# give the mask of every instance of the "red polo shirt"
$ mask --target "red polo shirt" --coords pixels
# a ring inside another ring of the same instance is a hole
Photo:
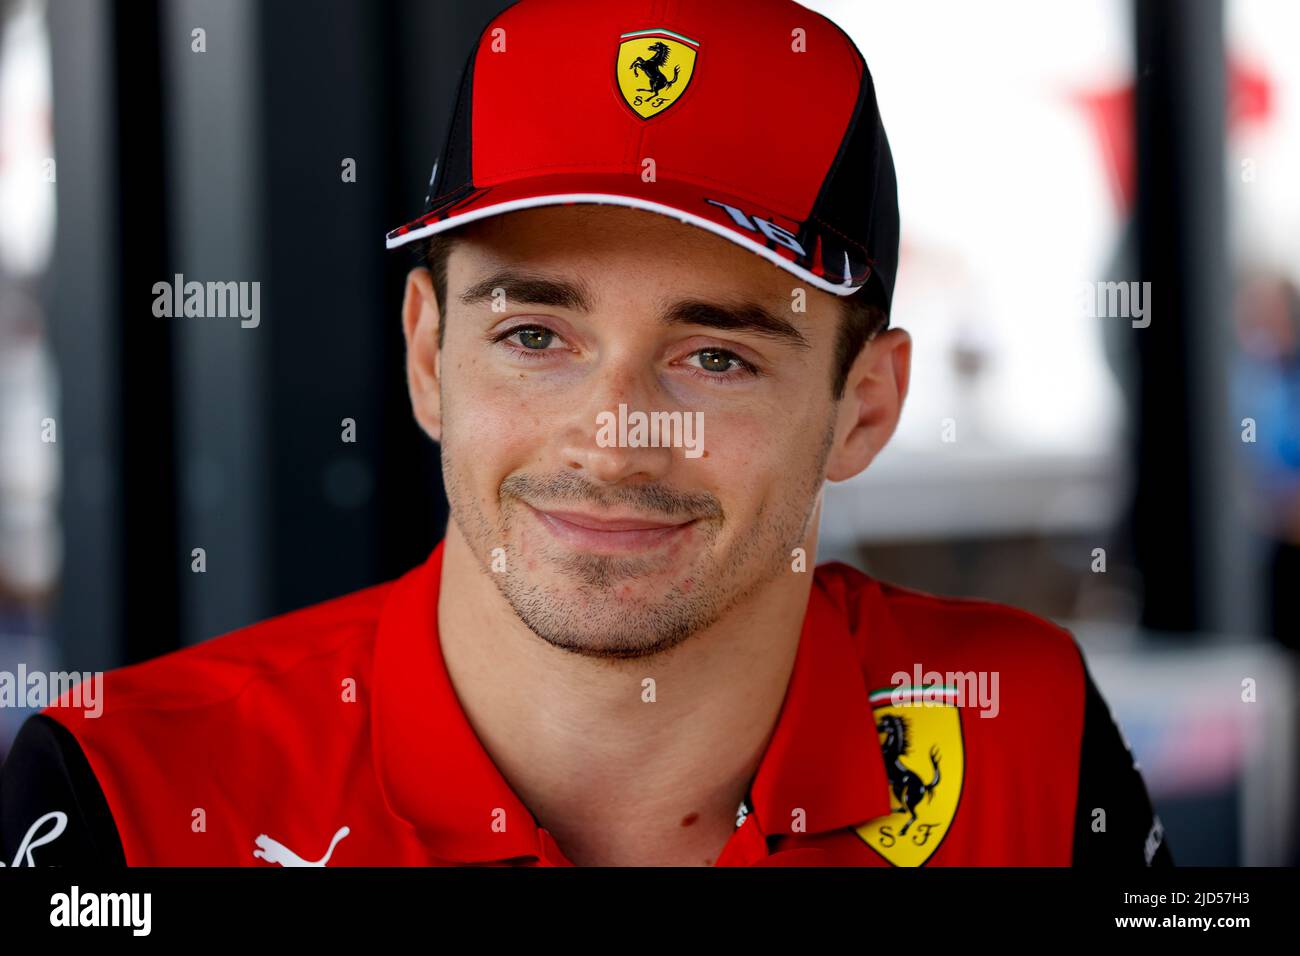
[[[105,675],[101,717],[56,705],[27,721],[0,776],[0,850],[6,863],[124,862],[129,865],[572,865],[511,788],[478,740],[456,697],[441,654],[437,620],[442,544],[425,563],[400,578]],[[738,825],[714,865],[1049,865],[1168,862],[1168,852],[1139,775],[1068,631],[1032,615],[992,602],[938,597],[878,581],[841,563],[817,567],[789,686]],[[985,674],[983,700],[964,677]],[[1108,812],[1110,825],[1097,833],[1094,809]]]
[[[545,829],[540,828],[484,750],[460,707],[442,659],[436,628],[441,545],[425,565],[393,587],[380,616],[375,650],[373,743],[378,775],[391,808],[418,829],[435,858],[474,863],[534,858],[542,865],[570,865]],[[733,835],[714,865],[747,865],[767,858],[764,836],[768,826],[789,817],[790,807],[806,808],[811,832],[833,831],[889,812],[888,787],[858,654],[843,613],[823,588],[814,587],[785,703],[752,785],[753,811]],[[489,824],[498,808],[505,810],[506,832],[494,832]]]

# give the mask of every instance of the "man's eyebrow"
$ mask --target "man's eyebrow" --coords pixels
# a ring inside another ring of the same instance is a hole
[[[672,302],[661,312],[661,321],[668,325],[696,325],[724,331],[746,332],[806,350],[811,347],[806,338],[792,323],[759,304],[747,302],[732,305],[693,299]],[[593,299],[585,284],[506,268],[472,285],[458,297],[466,305],[493,300],[499,289],[508,302],[567,308],[582,312],[591,312]]]
[[[811,347],[806,338],[792,323],[760,305],[752,302],[735,305],[728,305],[698,300],[682,300],[671,304],[662,314],[662,322],[672,325],[698,325],[726,331],[746,332],[787,344],[805,351]]]
[[[485,301],[493,301],[500,289],[507,302],[560,307],[586,312],[591,311],[592,297],[583,284],[509,269],[498,272],[473,285],[458,297],[461,303],[467,305]]]

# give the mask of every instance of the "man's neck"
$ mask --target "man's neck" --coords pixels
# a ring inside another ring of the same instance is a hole
[[[443,657],[460,702],[481,743],[512,788],[573,863],[580,865],[712,865],[735,827],[736,809],[745,795],[777,719],[793,667],[813,573],[781,575],[718,622],[664,654],[632,661],[591,658],[552,647],[527,628],[484,572],[452,520],[444,547],[440,593],[438,623]],[[647,680],[653,680],[653,702],[648,701]]]

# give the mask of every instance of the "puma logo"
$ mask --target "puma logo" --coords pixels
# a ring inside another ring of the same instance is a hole
[[[337,844],[350,833],[350,829],[346,825],[337,831],[330,843],[326,853],[319,861],[307,861],[281,843],[262,833],[256,837],[255,844],[258,848],[253,851],[254,857],[263,859],[270,863],[278,864],[284,867],[324,867],[328,862]]]

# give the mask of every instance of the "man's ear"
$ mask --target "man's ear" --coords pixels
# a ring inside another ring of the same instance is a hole
[[[402,318],[406,347],[406,361],[408,385],[414,416],[421,427],[435,442],[441,439],[440,351],[438,344],[439,325],[441,320],[431,276],[425,267],[415,267],[408,273],[402,307]]]
[[[911,338],[905,330],[896,328],[883,331],[865,345],[850,370],[843,398],[839,401],[834,443],[827,464],[827,480],[842,481],[857,475],[867,467],[893,435],[900,417],[910,380]]]

